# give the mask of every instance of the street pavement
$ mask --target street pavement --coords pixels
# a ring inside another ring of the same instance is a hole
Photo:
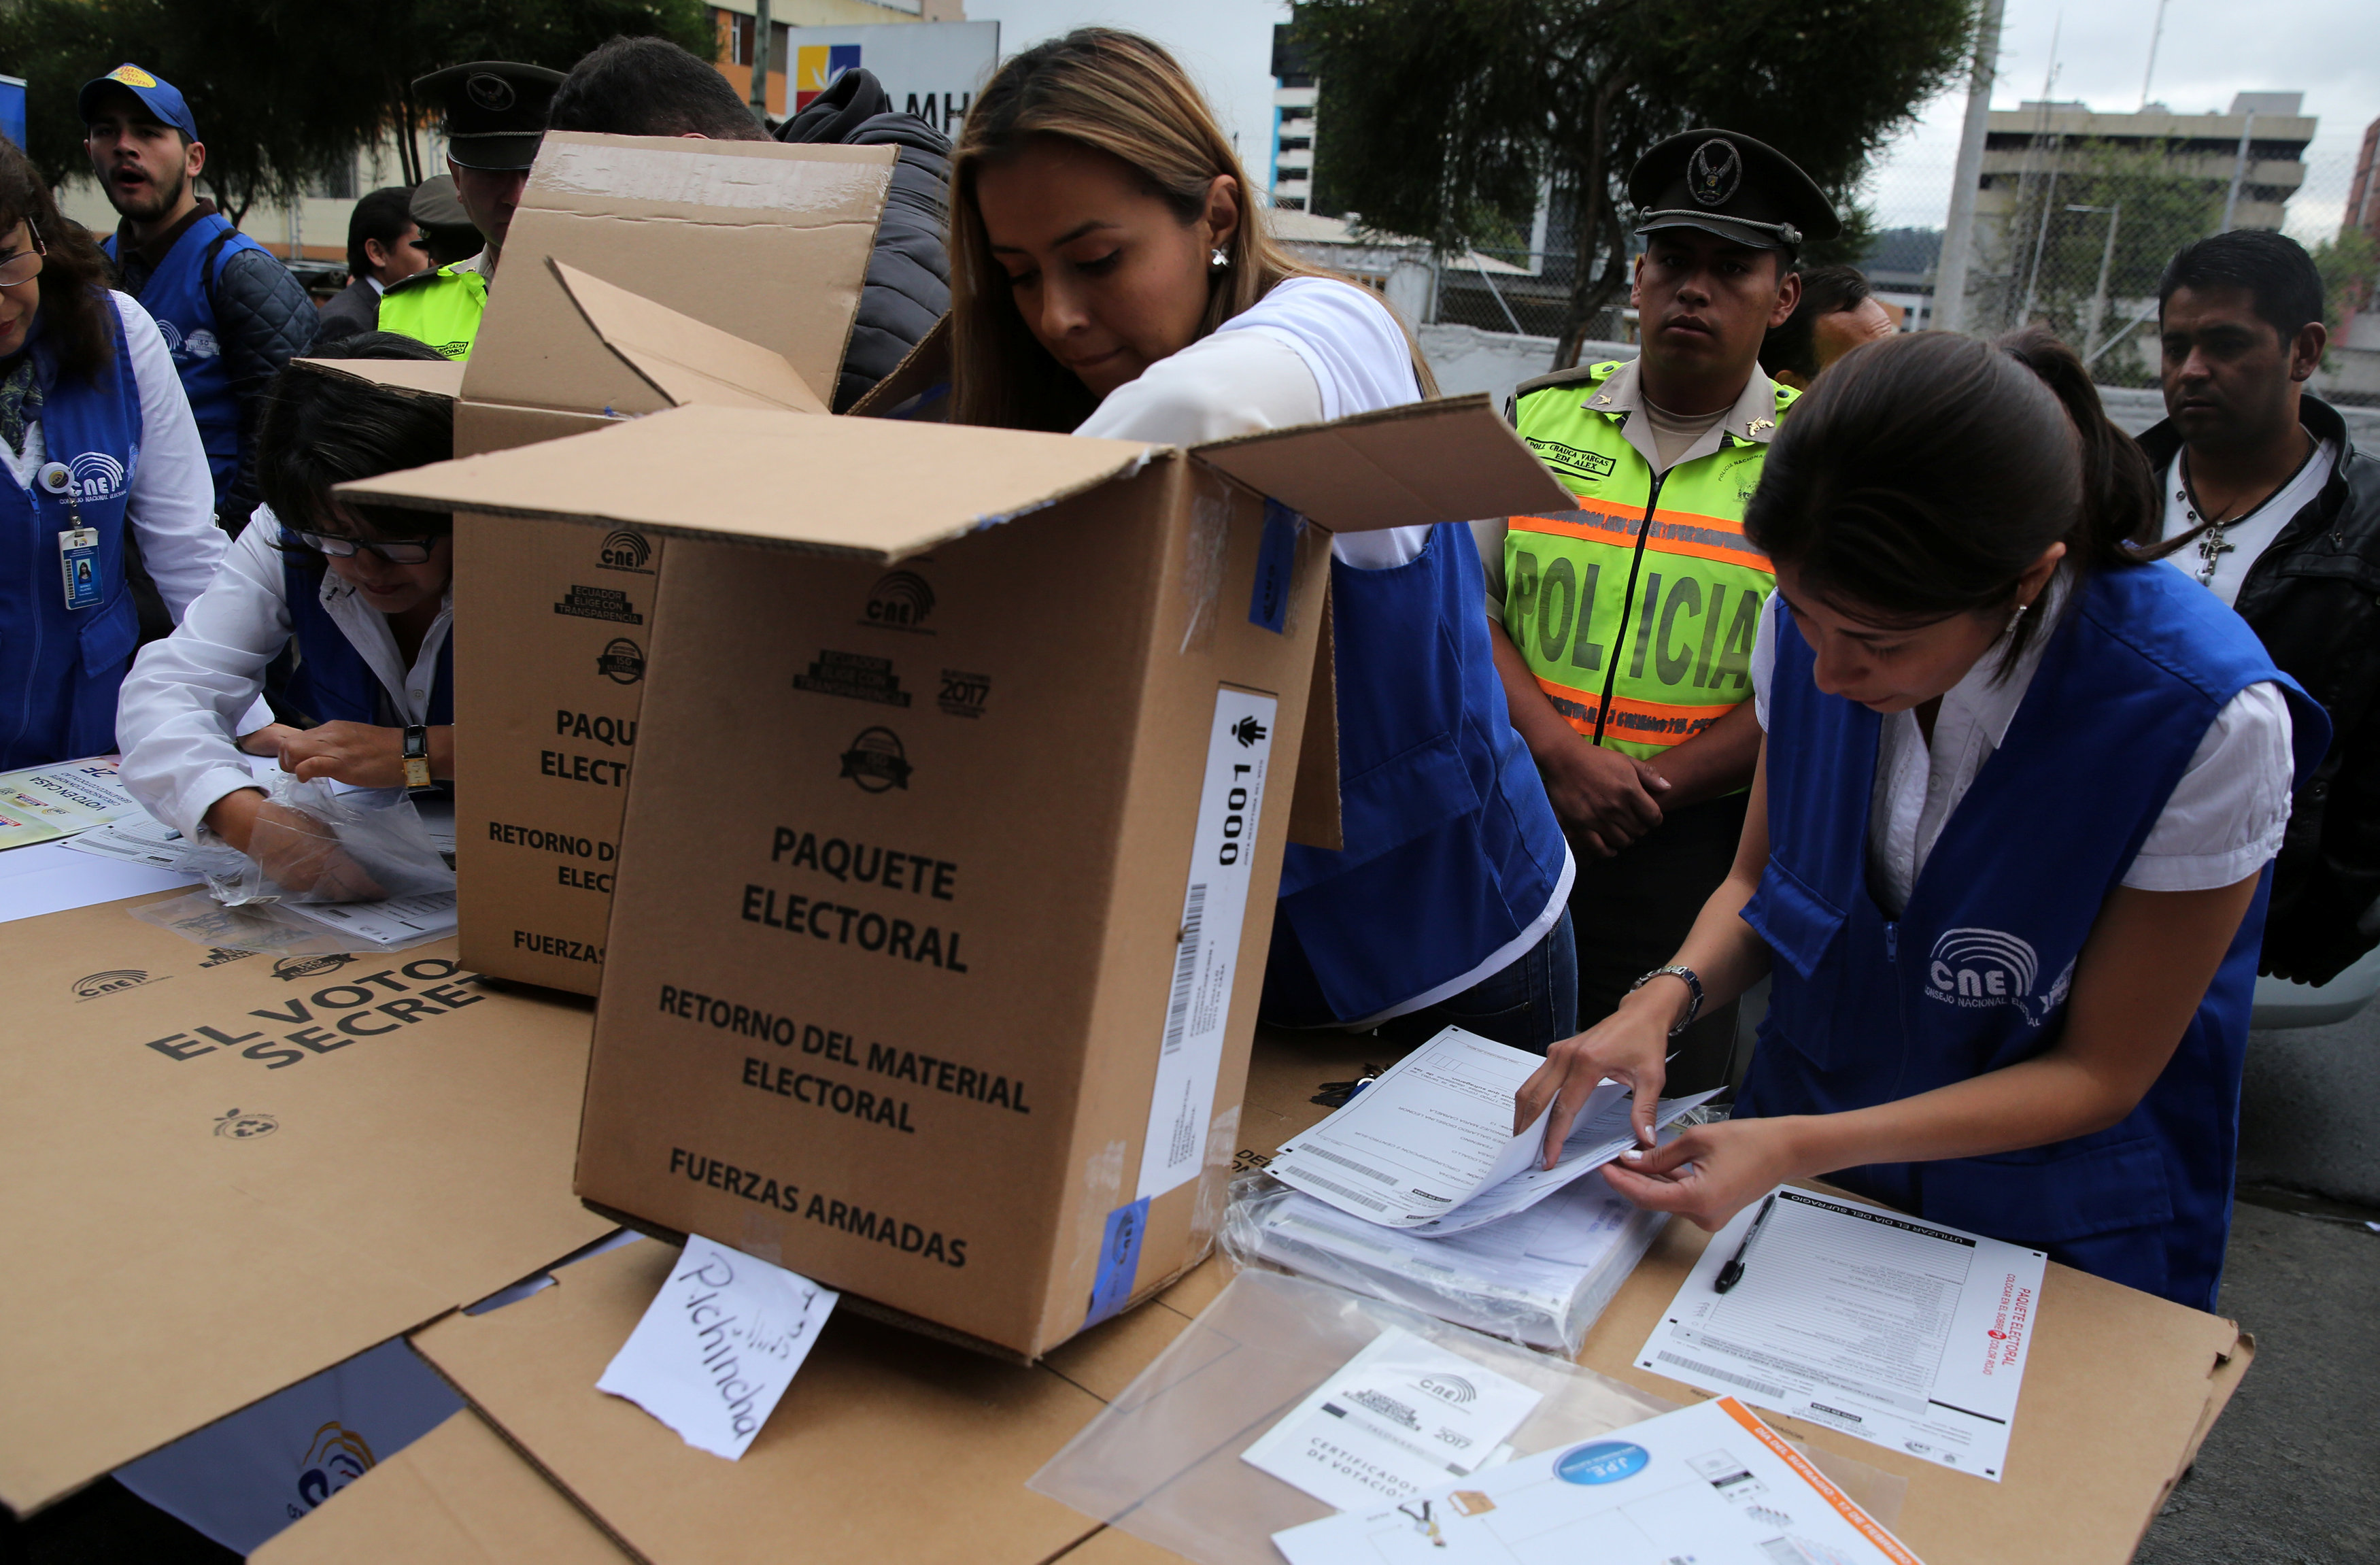
[[[2135,1565],[2367,1565],[2380,1556],[2380,1236],[2362,1225],[2380,1219],[2380,1007],[2333,1027],[2252,1035],[2244,1087],[2241,1182],[2219,1308],[2255,1337],[2257,1354],[2239,1390],[2137,1554]]]

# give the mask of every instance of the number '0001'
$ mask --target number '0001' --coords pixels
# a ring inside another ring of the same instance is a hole
[[[1240,855],[1241,845],[1237,840],[1244,832],[1245,825],[1244,813],[1248,802],[1247,791],[1243,787],[1233,786],[1225,799],[1228,812],[1222,823],[1223,841],[1219,851],[1219,863],[1227,866],[1235,864]],[[1235,771],[1245,771],[1247,767],[1235,767]]]

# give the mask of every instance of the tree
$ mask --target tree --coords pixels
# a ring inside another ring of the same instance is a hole
[[[1573,364],[1592,319],[1627,285],[1626,176],[1639,156],[1661,139],[1700,123],[1742,130],[1794,158],[1864,230],[1867,220],[1850,199],[1872,152],[1961,69],[1971,45],[1974,0],[1746,0],[1723,7],[1672,0],[1308,0],[1296,9],[1295,34],[1312,57],[1322,100],[1318,117],[1318,196],[1361,213],[1365,226],[1427,237],[1442,255],[1506,243],[1524,231],[1547,185],[1565,200],[1574,266],[1557,367]]]
[[[154,70],[185,93],[208,149],[204,183],[235,224],[255,202],[290,200],[307,180],[350,164],[357,153],[394,131],[408,184],[424,174],[415,133],[427,112],[410,98],[409,81],[443,66],[478,59],[510,59],[566,69],[590,47],[617,33],[659,34],[709,58],[716,41],[702,0],[14,0],[0,10],[0,67],[28,79],[28,153],[53,185],[89,172],[75,99],[81,84],[130,59]]]

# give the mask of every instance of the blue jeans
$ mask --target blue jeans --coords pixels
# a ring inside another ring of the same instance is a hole
[[[1578,976],[1576,945],[1572,914],[1567,907],[1541,942],[1509,965],[1469,989],[1428,1007],[1380,1024],[1377,1035],[1403,1045],[1415,1046],[1451,1025],[1510,1046],[1543,1055],[1552,1044],[1577,1033]]]

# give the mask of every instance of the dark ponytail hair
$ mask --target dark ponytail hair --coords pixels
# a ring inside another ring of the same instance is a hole
[[[2155,526],[2154,477],[2138,445],[2108,421],[2089,376],[2074,354],[2047,331],[2034,326],[1990,345],[1946,333],[1911,334],[1862,346],[1831,366],[1785,419],[1744,519],[1746,536],[1776,563],[1792,565],[1809,590],[1846,613],[1883,624],[1916,625],[2008,606],[2023,574],[2052,543],[2066,542],[2068,563],[2078,571],[2134,567],[2140,561],[2128,546]],[[2018,622],[2004,669],[2039,628],[2037,615]]]

